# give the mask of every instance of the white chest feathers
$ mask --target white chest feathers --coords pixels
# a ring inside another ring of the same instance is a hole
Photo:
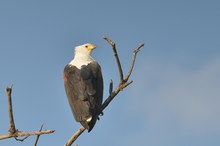
[[[82,69],[80,68],[84,65],[87,65],[92,62],[95,61],[90,55],[87,55],[78,53],[77,55],[76,53],[74,59],[68,64],[76,66],[78,69]]]

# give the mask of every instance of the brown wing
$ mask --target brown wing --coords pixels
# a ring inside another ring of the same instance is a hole
[[[80,122],[88,131],[92,130],[92,129],[95,124],[98,117],[97,114],[102,104],[103,94],[103,80],[100,67],[96,62],[92,62],[86,66],[82,66],[81,70],[75,67],[76,66],[67,65],[64,70],[64,82],[65,88],[69,103],[76,121]],[[89,121],[85,121],[90,118],[92,116],[92,120],[88,122]]]

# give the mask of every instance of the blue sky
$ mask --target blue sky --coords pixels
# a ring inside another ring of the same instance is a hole
[[[105,83],[104,98],[108,96],[108,85],[111,78],[116,85],[119,79],[116,65],[111,48],[102,38],[104,34],[116,42],[124,69],[124,73],[128,69],[133,49],[144,42],[145,46],[138,55],[134,71],[131,77],[134,83],[120,93],[107,109],[90,134],[86,132],[75,142],[80,145],[104,145],[108,146],[117,145],[186,146],[220,146],[220,110],[219,106],[220,100],[220,81],[219,77],[220,71],[220,16],[219,1],[210,0],[190,1],[134,0],[128,1],[87,1],[83,0],[79,1],[68,0],[64,1],[50,0],[27,1],[29,0],[9,1],[2,0],[0,4],[0,112],[1,119],[0,126],[0,134],[6,134],[8,129],[7,96],[4,89],[13,83],[13,100],[14,116],[16,123],[16,128],[23,131],[37,131],[44,122],[44,128],[57,130],[54,134],[41,136],[38,146],[51,145],[63,145],[80,126],[74,120],[68,104],[63,85],[62,74],[64,66],[72,59],[74,46],[89,42],[99,46],[92,55],[101,65]],[[33,145],[35,137],[31,137],[22,143],[11,139],[0,141],[0,145],[16,145],[26,146]]]

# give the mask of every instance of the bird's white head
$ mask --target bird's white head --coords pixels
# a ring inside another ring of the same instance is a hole
[[[96,47],[96,45],[89,43],[88,43],[78,46],[75,47],[75,53],[77,54],[78,53],[88,55],[90,55],[92,52]]]
[[[86,65],[93,61],[95,61],[91,56],[92,51],[97,47],[93,44],[88,43],[86,44],[75,47],[75,54],[74,58],[69,64],[73,65],[80,69],[82,65]]]

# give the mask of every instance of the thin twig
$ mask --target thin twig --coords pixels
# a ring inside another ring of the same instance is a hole
[[[30,136],[25,136],[27,137],[21,138],[14,137],[16,141],[18,141],[22,142]]]
[[[0,135],[0,140],[1,140],[14,137],[20,137],[29,136],[36,135],[49,134],[55,132],[55,130],[45,130],[43,131],[42,131],[38,132],[40,131],[36,132],[24,132],[16,131],[15,133],[11,134],[6,134]]]
[[[11,95],[12,91],[12,86],[14,85],[11,85],[11,87],[7,87],[6,90],[8,97],[8,110],[9,116],[10,126],[8,132],[9,130],[10,134],[12,134],[16,132],[16,130],[14,122],[13,114],[12,103],[12,99]]]
[[[37,145],[40,135],[37,135],[36,138],[34,145],[34,146],[38,146]],[[40,128],[39,132],[41,132],[43,127],[43,123]]]
[[[109,95],[112,93],[113,89],[113,82],[111,78],[109,86]]]
[[[137,53],[139,52],[142,47],[144,47],[144,44],[141,44],[138,48],[134,49],[133,53],[132,60],[130,67],[128,71],[127,76],[126,76],[124,81],[127,82],[132,72],[136,58]]]
[[[71,146],[74,141],[85,131],[85,129],[82,125],[79,130],[75,133],[73,135],[67,142],[65,145],[66,146]]]
[[[120,83],[123,83],[123,72],[120,61],[118,55],[116,48],[116,46],[114,42],[105,36],[102,37],[112,46],[113,51],[116,61],[116,62],[118,66],[119,73],[120,77]]]

